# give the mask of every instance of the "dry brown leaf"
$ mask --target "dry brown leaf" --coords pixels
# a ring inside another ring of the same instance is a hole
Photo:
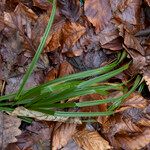
[[[58,76],[58,70],[54,68],[52,69],[46,74],[45,81],[46,82],[56,79]]]
[[[16,143],[21,150],[29,150],[33,149],[31,150],[43,149],[45,150],[50,149],[50,145],[51,145],[50,143],[51,137],[53,130],[55,124],[51,122],[47,123],[49,122],[36,122],[38,121],[34,122],[34,120],[30,126],[26,126],[26,130],[23,131],[21,135],[16,138],[18,139],[17,143]]]
[[[134,93],[133,93],[126,99],[125,100],[122,105],[121,105],[119,109],[116,110],[116,112],[120,112],[130,108],[145,108],[148,104],[148,103],[147,99],[146,99],[138,93],[136,92]]]
[[[126,135],[122,136],[117,136],[116,139],[117,143],[118,143],[116,148],[118,149],[122,148],[126,150],[139,150],[144,147],[150,143],[150,128],[147,128],[143,131],[144,132],[134,136],[124,136]]]
[[[23,107],[17,107],[11,114],[14,116],[24,116],[34,118],[38,120],[53,121],[64,122],[77,123],[81,124],[82,123],[81,120],[80,120],[77,118],[72,119],[68,117],[57,117],[43,113],[36,111],[32,111],[27,109]]]
[[[64,62],[60,64],[59,71],[59,77],[61,77],[74,73],[74,69],[71,64],[66,61],[64,61]]]
[[[42,9],[46,10],[50,9],[51,3],[50,3],[46,0],[33,0],[33,5]]]
[[[123,1],[117,0],[110,0],[110,2],[114,18],[115,18],[115,24],[119,27],[121,24],[123,28],[128,31],[132,33],[134,33],[138,31],[144,27],[143,15],[142,6],[141,8],[142,1],[140,0],[121,0]]]
[[[50,52],[55,50],[61,46],[62,30],[64,23],[65,23],[63,19],[62,21],[60,21],[55,24],[53,24],[53,26],[48,38],[47,39],[46,44],[47,42],[47,45],[45,49],[43,50],[46,52]]]
[[[130,67],[126,72],[130,75],[132,76],[138,73],[140,72],[138,71],[141,71],[141,73],[144,68],[146,69],[145,66],[147,65],[146,58],[146,57],[141,55],[141,54],[136,51],[132,49],[128,49],[124,46],[125,49],[132,58],[133,60],[132,65],[131,63]]]
[[[78,0],[58,0],[58,6],[61,14],[65,16],[65,17],[71,21],[75,22],[76,21],[78,20],[81,14],[80,5],[80,1]]]
[[[109,23],[112,16],[111,9],[110,5],[109,0],[86,0],[84,6],[84,8],[85,14],[89,21],[92,23],[95,28],[96,33],[98,33],[102,30],[103,30],[105,26]]]
[[[97,131],[93,131],[83,130],[84,131],[80,131],[76,133],[73,137],[73,138],[78,145],[85,150],[107,150],[112,148],[109,144],[109,142],[105,140],[105,139],[101,137],[99,133]]]
[[[102,124],[104,132],[108,133],[110,137],[111,136],[115,136],[118,132],[118,134],[125,134],[134,133],[141,132],[141,130],[135,123],[134,124],[130,118],[124,118],[121,114],[117,114],[114,116],[108,118],[110,119],[106,120],[108,121]]]
[[[66,124],[65,123],[61,124],[57,129],[57,124],[56,126],[53,133],[52,146],[52,150],[56,150],[60,149],[65,146],[75,133],[76,131],[76,126],[78,125],[74,124]]]
[[[0,149],[3,150],[4,150],[6,146],[10,143],[18,142],[17,141],[16,136],[20,135],[21,133],[21,129],[20,131],[19,127],[21,124],[21,120],[18,118],[4,114],[5,113],[0,112]]]
[[[85,27],[79,24],[80,23],[69,22],[67,21],[64,25],[62,29],[62,36],[63,44],[63,48],[62,52],[67,52],[78,40],[85,32],[86,31]]]
[[[140,42],[141,42],[138,38],[134,36],[127,32],[125,32],[124,40],[124,44],[129,48],[135,49],[136,50],[143,55],[145,54],[144,48],[142,46]]]

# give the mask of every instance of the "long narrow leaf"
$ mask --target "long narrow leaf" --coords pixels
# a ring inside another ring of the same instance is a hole
[[[37,50],[37,52],[36,52],[34,57],[30,65],[28,70],[25,75],[24,74],[23,80],[21,84],[17,94],[15,98],[17,100],[18,100],[24,89],[24,87],[29,77],[32,73],[39,58],[42,51],[44,47],[48,36],[53,22],[56,11],[56,0],[53,0],[53,6],[51,15],[47,26],[41,41]]]

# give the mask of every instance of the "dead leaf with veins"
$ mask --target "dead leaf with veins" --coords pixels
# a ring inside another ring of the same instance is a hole
[[[93,131],[83,130],[84,131],[80,131],[76,133],[73,137],[73,138],[75,141],[79,146],[80,147],[86,150],[108,150],[112,148],[109,144],[109,142],[104,139],[97,131]]]
[[[57,150],[57,149],[60,149],[65,146],[75,133],[76,131],[76,126],[77,126],[77,124],[62,123],[62,124],[60,124],[60,126],[57,127],[57,124],[59,125],[59,123],[56,124],[55,128],[54,128],[54,131],[53,131],[53,137],[52,137],[52,150]]]
[[[79,18],[81,14],[80,3],[80,1],[78,0],[58,0],[58,4],[59,10],[61,14],[62,15],[66,17],[68,19],[73,22],[76,22]]]
[[[0,113],[0,149],[3,150],[4,150],[9,143],[12,143],[17,142],[16,136],[20,135],[21,134],[21,130],[19,128],[21,124],[21,120],[19,118],[7,115],[5,113],[1,112]]]
[[[110,5],[109,0],[104,0],[106,1],[100,0],[86,0],[84,6],[84,11],[86,16],[91,23],[92,23],[95,28],[96,33],[98,33],[104,29],[105,27],[110,21],[112,17],[111,9]]]

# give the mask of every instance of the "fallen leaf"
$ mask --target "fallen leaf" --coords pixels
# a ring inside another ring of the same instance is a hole
[[[78,146],[73,139],[69,140],[68,143],[64,146],[65,147],[60,150],[84,150]]]
[[[101,137],[99,133],[97,131],[93,131],[83,130],[84,131],[80,131],[76,133],[73,137],[73,138],[78,145],[82,148],[86,150],[107,150],[112,148],[109,144],[109,142],[105,140],[105,139]]]
[[[17,107],[11,114],[14,116],[24,116],[34,118],[38,120],[51,121],[65,122],[76,123],[80,124],[82,123],[80,119],[76,118],[72,119],[68,117],[56,117],[52,115],[50,115],[36,111],[32,111],[27,109],[23,107]]]
[[[74,22],[78,20],[81,14],[80,3],[80,1],[78,0],[58,0],[58,6],[61,14],[71,21],[72,21]]]
[[[127,97],[121,106],[116,110],[116,112],[120,112],[130,108],[145,108],[148,104],[148,103],[147,99],[146,99],[138,93],[136,92],[132,93],[128,98]]]
[[[65,23],[63,19],[62,21],[60,21],[55,24],[53,24],[52,31],[51,29],[50,35],[47,40],[46,43],[47,44],[44,50],[44,52],[48,52],[55,51],[57,48],[61,47],[62,37],[62,29]]]
[[[58,69],[53,68],[46,74],[45,81],[46,82],[56,79],[58,76]]]
[[[6,80],[7,82],[5,93],[12,93],[18,90],[20,85],[20,81],[21,83],[23,76],[21,75],[17,75],[19,76],[16,76],[9,78]],[[27,84],[26,84],[25,88],[28,89],[32,87],[36,87],[34,86],[41,84],[43,82],[44,76],[43,72],[41,71],[36,71],[38,72],[34,72],[30,77],[28,80]]]
[[[115,138],[115,135],[118,134],[124,134],[137,133],[139,132],[140,134],[141,130],[134,122],[131,122],[133,121],[129,118],[126,118],[122,116],[120,115],[122,114],[116,114],[115,116],[111,117],[108,118],[110,119],[106,120],[108,121],[102,124],[105,134],[106,133],[110,136]]]
[[[21,124],[21,120],[18,118],[4,114],[5,113],[0,112],[0,149],[3,150],[4,150],[9,143],[12,143],[17,142],[16,136],[17,136],[21,134],[21,129],[20,131],[19,127]]]
[[[62,33],[63,47],[62,52],[67,52],[78,40],[85,32],[86,31],[85,27],[81,25],[78,23],[71,22],[67,21],[64,25],[62,29]]]
[[[33,0],[33,5],[40,8],[44,10],[48,10],[51,6],[51,2],[50,4],[47,0]]]
[[[109,0],[104,0],[106,1],[100,0],[86,0],[84,4],[84,10],[85,14],[88,19],[93,25],[95,28],[96,33],[98,33],[102,30],[103,30],[105,26],[109,23],[111,18],[112,18],[111,8],[110,5]]]
[[[141,134],[133,136],[134,135],[130,136],[124,136],[126,135],[120,136],[118,135],[116,138],[116,140],[118,144],[116,148],[119,149],[121,148],[127,150],[139,150],[144,147],[150,143],[150,129],[148,128],[146,128]]]
[[[136,37],[135,37],[129,33],[127,32],[125,32],[124,40],[124,44],[129,48],[134,49],[136,50],[144,56],[145,55],[145,51],[140,42],[142,42]]]
[[[132,76],[140,72],[142,72],[143,69],[147,69],[144,67],[147,65],[146,58],[147,57],[143,56],[138,52],[132,49],[128,49],[124,46],[125,49],[131,57],[132,57],[133,61],[129,68],[126,72],[127,73]]]
[[[49,123],[49,126],[48,123],[44,122],[32,122],[32,124],[31,125],[26,127],[26,128],[22,133],[21,135],[16,138],[18,139],[17,143],[16,143],[19,148],[24,150],[29,149],[37,150],[37,148],[40,149],[50,149],[50,144],[51,136],[53,131],[54,125],[54,123]]]
[[[133,34],[140,30],[140,29],[144,28],[143,14],[142,7],[141,8],[142,1],[140,0],[121,0],[123,1],[117,0],[110,0],[110,4],[112,9],[114,19],[117,21],[115,22],[118,27],[121,23],[122,24],[124,29],[129,32],[133,33]]]
[[[102,48],[107,49],[114,50],[112,51],[119,50],[123,49],[122,42],[123,41],[119,38],[121,37],[117,38],[103,45],[102,44]]]
[[[65,146],[75,133],[76,131],[76,126],[78,125],[74,124],[68,124],[65,123],[61,124],[57,129],[57,125],[56,124],[56,128],[54,128],[52,143],[52,150],[55,150],[60,149]]]
[[[74,72],[74,70],[71,64],[66,61],[64,61],[64,62],[60,64],[59,71],[59,77],[62,77],[67,75],[75,73]]]

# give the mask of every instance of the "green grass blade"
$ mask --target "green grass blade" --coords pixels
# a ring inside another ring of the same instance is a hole
[[[5,95],[0,97],[0,101],[12,99],[14,99],[16,95],[16,93],[12,93],[12,94]]]
[[[30,105],[33,107],[41,106],[44,107],[49,106],[49,105],[54,103],[59,102],[62,100],[64,100],[72,98],[81,96],[89,94],[98,93],[102,95],[104,95],[108,94],[108,90],[122,90],[123,88],[122,89],[122,84],[118,84],[118,86],[114,85],[109,86],[109,85],[102,86],[88,87],[84,89],[73,88],[67,89],[59,93],[57,93],[53,95],[48,95],[50,96],[43,99],[42,98],[43,97],[45,96],[43,95],[44,96],[41,95],[41,99],[39,102],[36,97],[34,101],[33,99],[33,103],[28,104],[26,107]]]
[[[104,116],[108,116],[113,114],[115,112],[110,111],[104,112],[69,112],[57,111],[53,111],[45,109],[42,109],[38,108],[40,109],[35,109],[35,111],[40,111],[40,112],[56,116],[57,117],[89,117]]]
[[[23,80],[21,84],[17,94],[15,98],[17,100],[18,100],[24,89],[24,87],[29,77],[32,73],[38,60],[43,49],[45,45],[47,37],[48,37],[50,31],[54,18],[56,11],[56,0],[53,0],[53,5],[52,12],[50,18],[48,22],[48,24],[45,31],[41,41],[37,50],[37,52],[36,52],[34,57],[30,65],[28,70],[25,75],[24,74]]]
[[[136,78],[136,79],[133,86],[132,87],[128,93],[124,95],[123,96],[120,100],[116,102],[107,109],[111,111],[112,111],[116,109],[116,108],[120,106],[123,100],[130,96],[130,94],[134,92],[139,85],[141,81],[142,78],[139,74]]]
[[[110,111],[102,112],[66,112],[56,111],[54,114],[54,116],[61,117],[90,117],[105,116],[109,116],[113,114],[115,112]]]
[[[128,69],[130,63],[127,64],[121,67],[120,68],[110,72],[106,74],[102,75],[98,77],[96,77],[92,79],[85,81],[78,85],[78,88],[84,88],[98,82],[106,81],[106,80],[110,79],[110,78],[115,76],[116,75],[117,75],[123,71],[127,69]]]

